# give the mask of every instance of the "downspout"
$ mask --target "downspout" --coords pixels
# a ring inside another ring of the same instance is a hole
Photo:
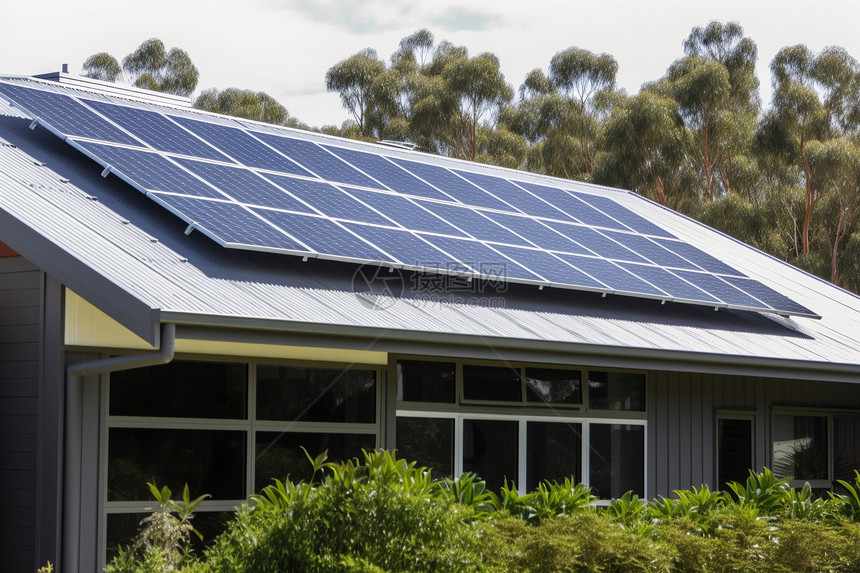
[[[119,356],[98,360],[68,365],[66,371],[65,446],[65,457],[63,499],[63,573],[78,573],[80,563],[81,493],[82,427],[82,389],[77,380],[86,376],[164,364],[173,361],[175,346],[175,324],[161,324],[160,341],[160,349],[151,353]]]

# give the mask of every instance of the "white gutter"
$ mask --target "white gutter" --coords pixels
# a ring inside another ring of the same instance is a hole
[[[63,503],[63,547],[62,551],[63,573],[80,573],[81,487],[82,431],[82,389],[77,380],[86,376],[170,363],[174,358],[176,324],[161,324],[160,349],[151,353],[120,356],[68,365],[66,371],[66,400],[64,432],[65,436]]]

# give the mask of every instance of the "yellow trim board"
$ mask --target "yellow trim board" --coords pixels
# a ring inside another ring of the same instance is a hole
[[[270,345],[249,343],[202,340],[176,339],[176,353],[257,358],[271,358],[377,365],[387,365],[389,356],[385,352],[313,347]],[[65,301],[65,344],[70,346],[138,350],[154,350],[152,346],[67,287]]]

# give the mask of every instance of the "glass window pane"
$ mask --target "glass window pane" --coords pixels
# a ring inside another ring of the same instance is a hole
[[[454,403],[456,399],[456,368],[454,363],[406,360],[398,362],[397,367],[398,378],[397,395],[397,400],[404,401],[448,403]]]
[[[146,501],[152,498],[146,482],[152,482],[161,487],[166,485],[174,492],[181,492],[187,482],[192,497],[209,493],[215,500],[237,500],[245,498],[246,432],[240,431],[133,428],[110,428],[108,440],[108,501]]]
[[[634,411],[645,411],[645,375],[640,373],[609,372],[589,371],[589,401],[591,409]]]
[[[417,466],[422,466],[430,468],[434,478],[453,477],[454,433],[454,419],[439,418],[398,417],[396,424],[397,456],[403,458],[410,462],[416,462]]]
[[[726,484],[734,481],[744,484],[749,474],[749,470],[753,468],[753,424],[751,419],[736,419],[720,418],[718,422],[718,451],[717,455],[718,475],[718,487],[726,490]]]
[[[855,470],[860,470],[860,417],[850,416],[834,416],[834,479],[840,479],[853,483],[855,476]]]
[[[551,369],[547,368],[526,368],[525,374],[527,401],[532,402],[560,404],[582,404],[581,372],[576,370]]]
[[[122,513],[120,514],[108,514],[106,524],[106,562],[110,562],[117,554],[119,545],[128,550],[140,529],[140,522],[145,518],[151,515],[151,513]],[[228,522],[235,518],[235,512],[215,512],[201,511],[199,505],[194,514],[192,524],[203,536],[202,540],[195,535],[190,535],[191,546],[198,553],[213,543],[216,537],[226,529]],[[174,499],[183,492],[174,492]]]
[[[521,401],[521,382],[519,369],[507,367],[496,367],[476,365],[463,365],[463,376],[464,398],[468,400],[497,401]]]
[[[533,491],[540,482],[545,480],[563,482],[565,478],[571,478],[575,482],[582,481],[581,469],[582,439],[581,435],[582,425],[578,423],[538,422],[527,422],[527,491]]]
[[[164,365],[114,372],[110,374],[110,415],[119,416],[181,417],[196,418],[243,419],[247,417],[247,364],[212,362],[184,361],[178,360]]]
[[[257,418],[263,420],[305,421],[316,422],[374,423],[376,419],[376,372],[371,370],[343,370],[270,365],[260,365],[257,369]]]
[[[487,488],[498,491],[506,478],[510,482],[518,480],[518,423],[513,421],[465,419],[463,423],[463,468],[465,472],[473,472],[486,481]]]
[[[272,484],[273,477],[284,481],[288,479],[294,482],[311,480],[312,476],[312,467],[302,447],[314,458],[324,451],[328,451],[328,461],[335,462],[345,461],[354,458],[362,459],[362,450],[373,450],[376,446],[376,437],[371,434],[352,434],[293,432],[256,432],[255,491],[259,492],[264,486]]]
[[[822,416],[773,415],[773,473],[780,478],[789,477],[800,480],[828,479],[828,455],[827,418]]]
[[[602,499],[616,499],[631,490],[642,498],[644,494],[644,427],[637,425],[609,424],[590,424],[590,477],[589,484],[592,488],[592,493]]]

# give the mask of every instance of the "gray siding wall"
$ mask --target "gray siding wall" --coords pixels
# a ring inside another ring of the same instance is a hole
[[[30,573],[36,569],[36,498],[40,363],[42,322],[42,273],[21,257],[0,258],[0,570],[11,573],[20,571]]]
[[[746,411],[755,414],[755,469],[760,469],[769,463],[770,423],[771,408],[775,406],[814,407],[860,410],[860,384],[833,383],[753,377],[671,372],[652,372],[647,398],[648,418],[648,498],[658,495],[669,496],[674,489],[687,489],[704,483],[714,487],[716,479],[715,439],[716,415],[719,410]]]

